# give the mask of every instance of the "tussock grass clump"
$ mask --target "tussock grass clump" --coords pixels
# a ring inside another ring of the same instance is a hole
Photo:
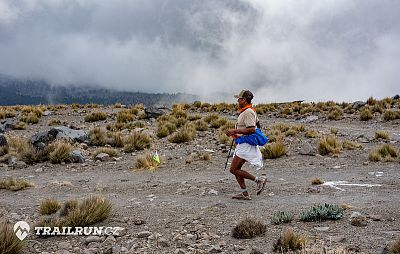
[[[122,135],[121,132],[120,132],[116,131],[118,132],[113,132],[107,133],[107,138],[108,138],[107,142],[110,146],[115,147],[123,147],[124,145],[124,140]]]
[[[107,136],[106,131],[101,128],[97,127],[89,131],[89,139],[90,145],[95,146],[103,146],[107,144]]]
[[[280,252],[284,253],[290,251],[295,251],[304,248],[307,242],[307,238],[305,235],[301,235],[294,232],[292,228],[289,228],[284,231],[281,235],[279,239],[274,243],[274,252]]]
[[[343,110],[338,107],[333,107],[335,108],[331,109],[330,113],[328,115],[328,119],[331,120],[337,120],[341,119],[343,115]]]
[[[21,121],[19,122],[18,123],[13,125],[12,128],[14,130],[26,130],[27,126],[27,123]]]
[[[23,106],[21,109],[21,111],[25,114],[29,114],[31,113],[35,115],[39,118],[41,117],[43,112],[45,109],[45,107],[43,106]]]
[[[400,254],[400,238],[398,239],[397,239],[393,241],[389,244],[388,249],[389,254]]]
[[[137,150],[142,150],[146,148],[149,148],[151,143],[151,138],[146,134],[142,132],[133,132],[133,133],[125,138],[124,144],[124,151],[128,153],[130,153]]]
[[[98,104],[94,103],[91,103],[83,105],[87,108],[98,108],[101,106]]]
[[[228,122],[228,119],[224,118],[220,118],[212,120],[210,122],[210,127],[213,128],[219,128],[224,125]]]
[[[20,145],[22,146],[16,149],[21,149],[17,153],[17,157],[22,161],[30,165],[41,162],[46,161],[49,159],[49,154],[51,150],[51,146],[44,149],[39,149],[35,147],[26,141]]]
[[[385,140],[389,139],[389,133],[384,131],[376,131],[375,134],[375,139],[385,139]]]
[[[153,170],[157,168],[157,167],[161,164],[157,162],[151,154],[147,153],[145,153],[137,158],[135,166],[138,169],[144,169]]]
[[[9,190],[16,191],[22,190],[33,186],[33,184],[28,181],[21,179],[16,179],[12,178],[10,179],[4,180],[0,180],[0,189],[5,189]]]
[[[330,128],[330,133],[333,135],[337,135],[338,133],[338,129],[336,128]]]
[[[198,159],[203,161],[207,161],[211,160],[211,155],[208,153],[201,153],[198,155]]]
[[[116,157],[118,155],[118,151],[116,149],[108,147],[99,147],[101,148],[97,148],[93,154],[93,158],[95,158],[98,154],[102,153],[106,153],[107,154],[111,157]]]
[[[39,208],[39,211],[41,215],[48,215],[56,213],[61,207],[61,205],[57,200],[53,199],[46,199],[42,201]]]
[[[323,180],[319,178],[314,178],[312,181],[312,185],[320,185],[324,183],[324,180]]]
[[[196,128],[193,126],[195,125],[185,125],[185,126],[176,131],[174,134],[173,133],[169,139],[170,142],[175,143],[181,143],[188,142],[194,139],[196,132]]]
[[[279,130],[279,131],[284,133],[285,132],[289,130],[290,126],[284,123],[278,123],[274,125],[271,128],[271,130]]]
[[[371,151],[369,155],[369,160],[372,161],[393,161],[398,157],[399,153],[398,149],[388,144],[384,144]]]
[[[62,124],[61,120],[57,119],[53,119],[49,121],[48,122],[48,126],[53,126],[62,125]]]
[[[293,214],[289,212],[281,211],[277,211],[279,212],[274,213],[271,220],[272,222],[273,223],[277,225],[284,223],[290,223],[293,219]]]
[[[75,210],[77,209],[79,204],[78,200],[74,199],[64,202],[60,210],[60,216],[64,217],[69,215],[71,211]]]
[[[207,122],[206,122],[202,119],[198,119],[200,120],[196,120],[194,123],[195,127],[197,131],[204,131],[208,130],[208,126]]]
[[[194,101],[193,103],[193,107],[198,108],[200,108],[202,104],[201,101]]]
[[[332,220],[336,220],[340,219],[343,215],[342,209],[337,205],[326,204],[322,205],[321,205],[317,207],[312,207],[312,208],[301,213],[300,218],[300,220],[305,221],[315,221]]]
[[[390,121],[392,120],[399,119],[400,117],[400,111],[386,110],[385,110],[383,115],[383,119],[386,121]]]
[[[320,139],[318,147],[319,154],[325,156],[323,155],[334,154],[339,154],[342,149],[342,146],[340,142],[333,136],[325,136]]]
[[[276,141],[276,142],[269,144],[268,144],[261,149],[261,153],[262,153],[264,159],[275,159],[280,157],[286,154],[287,152],[286,148],[283,142],[284,141]]]
[[[363,121],[367,121],[373,118],[373,115],[370,109],[367,107],[368,108],[364,108],[360,113],[360,120]]]
[[[61,162],[69,163],[73,162],[71,155],[72,149],[73,151],[73,146],[68,142],[64,140],[59,140],[49,145],[49,159],[51,163],[56,164],[63,163]]]
[[[200,119],[202,118],[200,114],[190,114],[187,118],[187,120],[191,121],[195,121]]]
[[[211,121],[215,121],[215,120],[219,119],[220,116],[218,115],[220,114],[214,113],[210,114],[208,114],[205,118],[204,116],[204,121],[208,123],[211,123]]]
[[[66,222],[68,226],[74,227],[81,226],[88,226],[101,221],[105,220],[109,215],[112,209],[112,205],[109,200],[103,197],[99,196],[91,196],[86,199],[80,204],[78,208],[71,210],[66,218]]]
[[[21,254],[24,246],[24,242],[19,239],[14,232],[12,224],[8,223],[9,222],[3,219],[0,219],[0,253],[5,254]]]
[[[126,126],[124,123],[113,123],[111,124],[107,124],[106,127],[107,130],[110,131],[114,132],[119,131],[127,127]]]
[[[304,135],[306,136],[304,137],[310,138],[314,138],[318,137],[318,132],[314,130],[307,130]]]
[[[249,239],[258,236],[264,235],[266,231],[266,225],[259,221],[251,218],[245,218],[245,219],[239,222],[232,230],[232,235],[234,238],[241,239]]]
[[[8,145],[6,146],[0,146],[0,157],[4,155],[8,154],[9,150],[9,146]]]
[[[171,122],[167,121],[161,121],[163,122],[159,122],[158,127],[157,134],[156,132],[157,137],[162,138],[167,136],[173,133],[176,129],[177,128],[175,124]]]
[[[33,113],[28,113],[30,114],[24,115],[22,116],[20,120],[23,122],[27,123],[28,124],[37,124],[39,121],[39,119],[37,115]]]
[[[349,150],[353,150],[358,149],[363,147],[359,144],[355,142],[348,140],[344,140],[342,144],[343,148]]]
[[[84,117],[85,122],[93,122],[105,120],[107,119],[107,114],[103,112],[93,112],[85,116],[85,119]]]
[[[124,110],[119,112],[118,111],[117,118],[117,123],[126,123],[134,120],[134,116],[131,112],[130,110]]]
[[[16,112],[13,110],[11,110],[0,108],[0,119],[9,118],[11,118],[16,116]]]

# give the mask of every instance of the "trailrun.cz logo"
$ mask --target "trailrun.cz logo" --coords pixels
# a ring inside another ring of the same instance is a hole
[[[86,236],[91,235],[97,235],[99,236],[104,235],[108,236],[109,235],[113,235],[117,236],[121,235],[122,231],[126,229],[119,227],[106,227],[100,226],[102,227],[34,227],[35,235],[38,236],[66,236],[70,235],[74,236],[78,235],[82,235]],[[31,228],[28,223],[24,221],[20,221],[15,224],[13,228],[16,235],[21,241],[25,239],[28,235]]]

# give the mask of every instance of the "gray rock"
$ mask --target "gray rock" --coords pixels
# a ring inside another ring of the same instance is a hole
[[[49,133],[55,133],[55,137],[58,139],[64,138],[72,140],[77,142],[82,143],[88,140],[89,139],[88,135],[85,131],[81,130],[77,130],[73,129],[63,126],[58,126],[60,127],[56,127],[50,130]]]
[[[137,234],[137,238],[146,238],[150,236],[151,235],[153,234],[149,231],[142,231]]]
[[[85,239],[85,243],[88,244],[92,242],[100,242],[103,240],[98,236],[90,236]]]
[[[52,114],[52,112],[47,110],[43,112],[42,115],[44,116],[48,116]]]
[[[304,155],[308,155],[315,156],[316,152],[314,148],[313,148],[309,142],[305,141],[302,144],[302,146],[299,152],[299,154]]]
[[[220,246],[216,246],[214,245],[210,247],[207,252],[210,253],[218,253],[222,252],[222,248]]]
[[[162,237],[158,239],[157,244],[162,247],[168,247],[170,246],[170,242],[166,239]]]
[[[71,152],[70,155],[73,161],[73,162],[78,163],[83,163],[85,162],[85,158],[81,153],[79,150],[75,150]]]
[[[186,252],[182,249],[178,248],[180,249],[176,249],[174,252],[174,254],[184,254],[188,253]]]
[[[14,125],[15,125],[15,121],[13,120],[8,119],[0,121],[0,133],[3,133],[7,131],[12,130]]]
[[[4,135],[0,134],[0,147],[8,146],[8,143],[6,137]]]
[[[106,161],[110,160],[110,156],[106,153],[99,153],[95,158],[96,160],[103,161],[103,162]]]
[[[27,167],[27,164],[25,162],[21,161],[17,161],[16,163],[11,166],[15,169],[22,169]]]
[[[318,116],[312,115],[310,116],[309,116],[304,119],[300,120],[300,122],[305,123],[310,123],[318,120],[319,119]]]
[[[146,119],[153,118],[157,118],[162,115],[170,113],[172,111],[168,108],[164,107],[147,107],[149,108],[145,108]]]
[[[127,229],[122,227],[117,227],[117,228],[113,235],[116,236],[120,237],[126,235],[127,231]]]
[[[366,102],[361,101],[357,101],[353,103],[352,106],[354,109],[359,109],[366,105]]]

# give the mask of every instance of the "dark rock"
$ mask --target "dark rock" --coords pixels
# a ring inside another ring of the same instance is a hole
[[[354,109],[359,109],[366,105],[366,102],[361,101],[357,101],[353,103],[352,106]]]
[[[7,146],[8,146],[8,143],[5,136],[1,134],[0,135],[0,147]]]
[[[78,163],[83,163],[85,162],[85,158],[81,153],[79,150],[75,150],[71,152],[70,155],[73,161],[73,162]]]
[[[306,142],[303,142],[302,146],[299,152],[299,154],[304,155],[306,155],[315,156],[316,152],[313,148],[309,142],[305,141]]]
[[[168,108],[164,107],[147,107],[149,108],[145,108],[146,119],[155,118],[157,118],[162,115],[170,113],[172,111]]]
[[[15,125],[15,121],[8,119],[0,121],[0,133],[3,133],[7,131],[12,130],[14,125]]]
[[[393,99],[397,100],[400,99],[400,95],[399,94],[395,94],[397,95],[393,96]]]
[[[64,126],[60,126],[52,129],[48,132],[52,134],[53,136],[55,133],[55,137],[58,139],[64,138],[72,140],[77,142],[82,143],[88,140],[89,138],[86,132],[82,130],[75,130]]]

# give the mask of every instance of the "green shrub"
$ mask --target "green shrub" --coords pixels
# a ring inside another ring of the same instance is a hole
[[[326,204],[322,205],[321,205],[317,207],[312,207],[312,208],[301,213],[300,218],[300,220],[305,221],[315,221],[332,220],[336,220],[340,219],[343,215],[342,209],[337,205],[333,205],[324,203]]]
[[[281,211],[277,211],[279,212],[274,213],[272,218],[272,222],[277,225],[280,224],[284,223],[288,223],[292,221],[293,219],[293,214],[289,212]]]

